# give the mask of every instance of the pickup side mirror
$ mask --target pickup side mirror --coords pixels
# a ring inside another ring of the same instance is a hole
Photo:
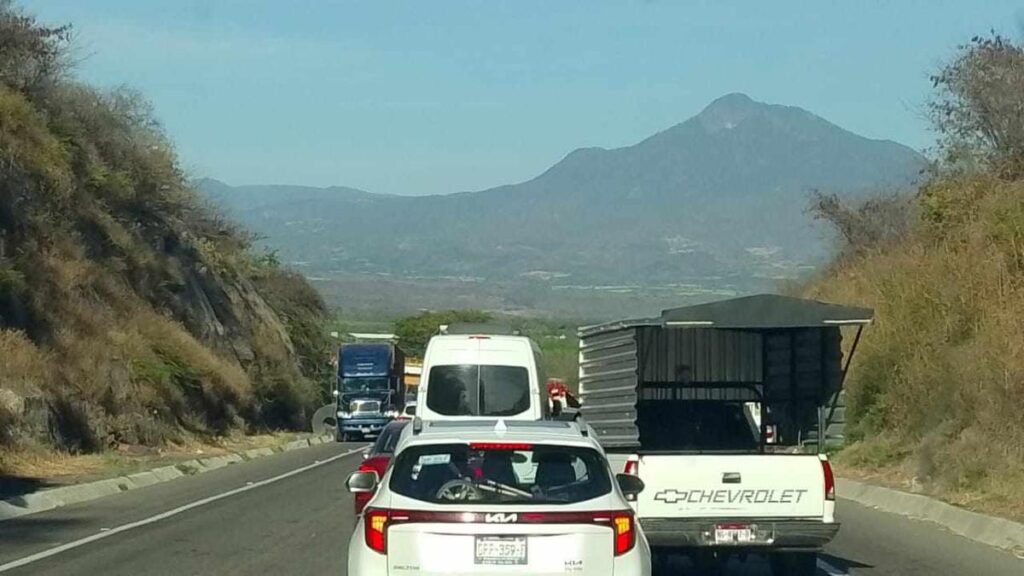
[[[616,475],[616,480],[621,490],[629,501],[635,501],[638,494],[644,490],[645,486],[644,482],[636,475],[620,473]]]
[[[375,490],[378,482],[377,472],[372,471],[357,471],[350,475],[347,480],[346,485],[349,492],[354,494],[371,492]]]

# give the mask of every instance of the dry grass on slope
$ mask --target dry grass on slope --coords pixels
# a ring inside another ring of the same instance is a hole
[[[979,177],[933,183],[922,195],[923,221],[905,242],[845,261],[812,287],[811,294],[826,300],[861,304],[875,308],[877,323],[867,330],[848,381],[849,435],[854,442],[840,455],[840,463],[851,470],[912,484],[952,502],[1008,516],[1024,518],[1024,335],[1024,184]]]

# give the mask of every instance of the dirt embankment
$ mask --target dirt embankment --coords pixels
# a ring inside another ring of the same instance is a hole
[[[174,152],[144,100],[131,91],[103,92],[78,83],[66,73],[67,28],[47,28],[0,0],[0,166],[0,473],[6,452],[54,448],[91,452],[122,444],[154,445],[256,429],[301,427],[321,395],[319,381],[328,347],[320,327],[326,312],[320,297],[302,278],[281,269],[272,257],[253,254],[250,236],[219,216],[190,188]]]

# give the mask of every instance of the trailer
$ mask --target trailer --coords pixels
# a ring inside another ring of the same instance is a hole
[[[640,447],[659,428],[645,425],[673,417],[672,405],[682,402],[709,401],[744,403],[748,419],[755,423],[765,444],[796,446],[814,443],[824,452],[830,426],[841,423],[840,400],[843,380],[864,326],[872,322],[873,310],[776,295],[764,294],[666,310],[658,317],[611,322],[579,329],[579,384],[582,414],[608,449]],[[844,326],[855,328],[847,360],[843,362],[842,343]]]

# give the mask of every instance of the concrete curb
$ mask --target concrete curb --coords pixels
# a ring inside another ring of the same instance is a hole
[[[266,447],[246,450],[242,452],[186,461],[174,465],[161,467],[128,475],[86,483],[53,488],[0,500],[0,522],[14,518],[103,497],[225,467],[229,465],[294,450],[327,443],[334,439],[330,434],[290,442],[279,448]]]
[[[863,505],[884,511],[939,524],[957,534],[977,542],[1009,551],[1019,556],[1024,555],[1024,525],[1013,521],[973,512],[921,495],[908,493],[843,478],[837,478],[837,493],[840,498],[848,499]]]

